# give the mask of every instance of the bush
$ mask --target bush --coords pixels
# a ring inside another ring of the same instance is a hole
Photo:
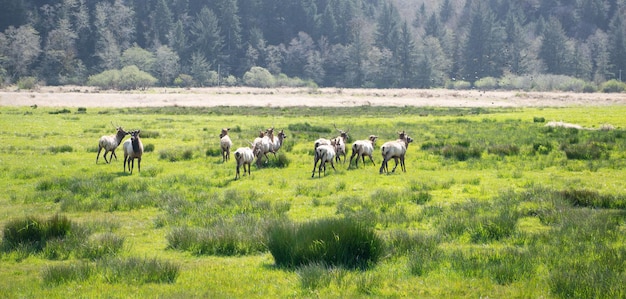
[[[518,146],[510,144],[506,144],[504,145],[494,145],[489,147],[488,149],[488,153],[490,154],[494,154],[502,156],[511,156],[519,154],[520,150]]]
[[[471,83],[467,81],[459,80],[451,80],[447,82],[446,87],[447,89],[462,90],[466,90],[471,89]]]
[[[365,269],[377,263],[384,252],[382,240],[377,236],[372,228],[350,218],[341,219],[323,219],[300,224],[287,221],[276,222],[268,227],[267,246],[278,266],[290,268],[303,266],[316,263],[340,267]]]
[[[613,79],[606,82],[605,82],[600,86],[600,90],[605,93],[620,93],[625,91],[626,89],[626,83],[624,83],[614,79]]]
[[[87,85],[99,87],[103,89],[121,89],[125,90],[136,89],[143,89],[154,85],[158,80],[148,73],[142,71],[134,65],[124,67],[122,70],[107,70],[99,74],[90,76],[87,82]]]
[[[187,74],[181,74],[176,78],[173,80],[174,85],[181,87],[192,87],[194,84],[194,80],[192,76]]]
[[[36,77],[33,77],[29,76],[27,77],[22,77],[17,81],[17,85],[18,89],[23,90],[31,90],[36,88],[38,82]]]
[[[492,77],[484,77],[474,82],[474,86],[479,89],[482,90],[494,90],[498,88],[498,81],[496,78]]]
[[[296,132],[308,132],[323,133],[325,134],[333,132],[330,128],[321,126],[313,126],[307,122],[304,123],[300,123],[290,124],[288,126],[288,130]]]
[[[267,70],[261,67],[253,67],[243,75],[243,84],[247,86],[256,87],[266,88],[275,86],[275,80],[271,73]]]
[[[441,153],[444,157],[449,158],[454,158],[459,161],[465,161],[471,158],[480,158],[482,154],[482,150],[478,148],[474,147],[468,147],[461,145],[448,145],[441,148]]]
[[[567,158],[573,160],[595,160],[600,159],[603,155],[608,155],[606,147],[605,145],[594,142],[591,142],[586,144],[574,144],[568,145],[563,148]]]

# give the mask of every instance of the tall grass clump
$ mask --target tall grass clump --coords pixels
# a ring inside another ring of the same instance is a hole
[[[46,220],[37,217],[29,216],[13,220],[8,222],[3,229],[2,248],[5,251],[12,251],[20,248],[24,248],[31,252],[41,252],[48,242],[55,239],[63,239],[71,232],[73,224],[67,217],[56,215]]]
[[[50,286],[56,286],[64,283],[73,282],[80,282],[85,281],[91,277],[94,273],[95,268],[90,264],[86,262],[82,262],[77,264],[64,264],[45,267],[41,275],[44,284]]]
[[[482,249],[456,250],[448,255],[446,259],[451,261],[453,269],[458,272],[467,277],[489,278],[498,284],[504,285],[528,278],[534,274],[535,268],[535,261],[528,250],[509,247],[494,250],[492,249],[486,250]]]
[[[384,244],[371,227],[350,218],[333,219],[322,219],[299,224],[285,220],[275,222],[268,227],[267,234],[267,246],[277,265],[281,267],[292,268],[317,263],[335,267],[342,267],[350,269],[365,269],[376,264],[382,256],[384,251]]]
[[[167,261],[162,261],[155,258],[150,259],[146,258],[141,258],[132,257],[128,258],[115,258],[99,260],[96,265],[97,271],[101,273],[107,283],[113,283],[143,284],[147,283],[174,283],[179,275],[180,266],[174,263]]]
[[[567,158],[571,160],[597,160],[603,157],[608,157],[608,151],[606,145],[601,143],[593,142],[582,144],[577,144],[563,145],[562,148],[565,153]]]

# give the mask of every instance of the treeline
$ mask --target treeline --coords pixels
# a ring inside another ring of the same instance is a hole
[[[610,80],[621,82],[622,71],[626,71],[626,3],[622,0],[449,0],[427,1],[387,0],[217,0],[213,1],[189,0],[0,0],[0,77],[2,84],[35,81],[50,85],[71,84],[87,84],[113,88],[137,88],[154,85],[177,86],[249,85],[254,86],[299,85],[388,88],[473,87],[532,87],[535,78],[563,78],[571,85],[593,88]]]

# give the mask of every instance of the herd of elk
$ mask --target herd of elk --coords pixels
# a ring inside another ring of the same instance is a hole
[[[287,137],[283,129],[274,134],[273,126],[264,131],[260,130],[257,138],[246,147],[240,147],[234,152],[236,163],[236,172],[235,179],[240,178],[240,168],[243,168],[244,175],[251,172],[250,167],[256,157],[258,167],[262,166],[262,157],[269,161],[268,153],[276,154]],[[128,171],[132,174],[134,167],[134,160],[137,159],[138,171],[141,171],[141,160],[144,148],[140,138],[140,130],[126,131],[120,126],[116,126],[116,135],[102,136],[99,141],[98,153],[96,159],[97,164],[102,149],[106,150],[103,156],[108,164],[114,156],[117,161],[115,150],[121,143],[126,135],[131,135],[130,139],[126,140],[123,145],[124,155],[124,172]],[[336,172],[335,162],[341,162],[340,155],[344,156],[343,163],[345,163],[347,154],[346,145],[349,137],[348,132],[340,129],[333,125],[340,134],[333,139],[320,138],[314,141],[314,162],[312,177],[314,177],[317,168],[319,178],[323,170],[326,176],[326,164],[329,163]],[[414,141],[405,131],[401,131],[397,140],[385,142],[381,147],[382,162],[379,173],[389,172],[388,165],[389,160],[394,159],[395,165],[390,172],[394,172],[399,164],[403,172],[406,172],[405,157],[409,144]],[[359,157],[365,166],[365,156],[369,157],[372,164],[376,165],[373,158],[374,147],[378,136],[371,134],[367,140],[358,140],[352,143],[352,154],[349,161],[348,170],[352,164],[352,160],[356,157],[355,167],[358,168]],[[228,134],[230,128],[222,128],[220,135],[220,145],[223,164],[230,159],[230,153],[233,143]],[[111,153],[107,160],[107,152]]]

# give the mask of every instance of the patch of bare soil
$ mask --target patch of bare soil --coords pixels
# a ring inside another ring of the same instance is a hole
[[[171,106],[194,107],[237,106],[256,106],[273,107],[306,106],[346,107],[367,105],[376,106],[475,107],[553,107],[626,105],[626,94],[550,92],[494,91],[428,89],[369,89],[309,88],[278,88],[266,89],[241,87],[197,88],[186,89],[178,88],[155,88],[143,91],[102,91],[91,87],[73,86],[60,87],[43,87],[33,91],[17,90],[12,88],[0,89],[0,106],[84,107],[162,107]]]

